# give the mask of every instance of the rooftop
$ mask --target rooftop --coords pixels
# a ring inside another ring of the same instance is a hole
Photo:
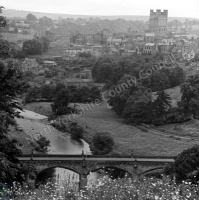
[[[154,43],[146,43],[145,46],[154,46],[156,44]]]
[[[155,33],[146,33],[146,36],[150,37],[148,36],[154,37],[155,35]]]

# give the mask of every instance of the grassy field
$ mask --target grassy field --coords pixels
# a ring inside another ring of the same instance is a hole
[[[37,102],[39,103],[35,102],[37,103],[30,103],[25,105],[24,108],[24,109],[36,112],[37,113],[42,115],[49,116],[52,114],[51,103],[49,102]]]
[[[176,135],[186,137],[195,138],[199,139],[199,121],[197,120],[192,120],[185,123],[179,124],[169,124],[159,127],[155,128],[158,130],[162,131],[166,133],[171,133],[172,135]]]
[[[9,33],[1,33],[3,37],[3,39],[8,40],[10,42],[17,42],[19,40],[29,40],[33,39],[33,34],[23,34]]]
[[[114,139],[116,143],[114,150],[114,153],[126,154],[130,154],[132,152],[136,155],[154,155],[175,156],[183,150],[194,145],[198,143],[192,139],[186,140],[188,139],[181,139],[173,137],[161,135],[157,133],[150,131],[146,132],[139,129],[135,127],[125,123],[122,119],[117,116],[113,110],[108,109],[106,104],[101,104],[89,110],[89,109],[84,108],[85,113],[84,113],[79,117],[70,117],[79,124],[83,126],[88,133],[84,136],[86,141],[90,141],[93,135],[97,132],[110,132]]]
[[[63,46],[59,45],[61,46],[57,46],[53,47],[55,46],[51,47],[51,45],[46,53],[45,51],[42,55],[34,56],[35,57],[39,57],[43,59],[49,59],[53,57],[54,56],[62,56],[65,49],[65,46],[61,45]]]
[[[198,143],[198,141],[193,139],[199,139],[199,137],[197,134],[197,128],[195,128],[195,135],[190,135],[187,128],[184,132],[181,131],[187,124],[178,125],[183,126],[177,129],[176,125],[167,125],[161,128],[169,132],[169,127],[175,130],[170,131],[170,135],[159,134],[149,130],[142,130],[131,125],[126,123],[123,119],[117,116],[114,111],[109,109],[105,103],[99,105],[89,106],[85,104],[81,104],[81,108],[79,104],[79,107],[83,110],[83,114],[80,116],[75,115],[65,116],[76,122],[80,125],[86,130],[85,139],[90,144],[93,135],[97,132],[110,132],[114,139],[116,143],[113,153],[127,155],[131,154],[132,151],[134,155],[154,155],[175,156],[179,153],[188,148]],[[40,114],[47,115],[51,113],[50,103],[43,103],[35,103],[27,104],[24,108],[29,110],[34,111]],[[177,138],[177,135],[186,136],[194,136],[189,139]]]

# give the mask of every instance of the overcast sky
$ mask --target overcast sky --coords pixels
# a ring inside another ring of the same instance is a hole
[[[199,0],[1,0],[0,4],[6,8],[10,8],[12,9],[32,11],[54,13],[73,14],[96,15],[149,15],[149,9],[169,9],[169,16],[174,17],[188,17],[199,18]]]

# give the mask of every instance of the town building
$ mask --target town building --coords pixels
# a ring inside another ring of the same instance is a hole
[[[43,66],[46,67],[56,67],[57,65],[58,64],[54,61],[44,61]]]
[[[155,33],[146,33],[145,36],[145,42],[148,43],[154,43],[155,41]]]
[[[158,52],[157,44],[155,43],[147,43],[144,45],[143,52],[145,54],[156,54],[154,53]]]
[[[37,75],[41,75],[45,74],[45,69],[41,66],[37,67],[35,67],[31,69],[31,71],[33,74],[39,76]]]
[[[161,53],[166,54],[171,53],[172,50],[174,46],[173,43],[168,42],[164,42],[162,43],[157,43],[158,47],[158,51]]]
[[[119,48],[120,47],[125,46],[126,43],[128,43],[128,40],[124,38],[116,39],[118,38],[109,37],[107,40],[107,44],[109,47],[114,46]]]
[[[32,67],[33,68],[35,68],[39,67],[39,65],[37,61],[35,60],[37,59],[33,59],[25,58],[25,59],[22,63],[22,72],[31,72]]]

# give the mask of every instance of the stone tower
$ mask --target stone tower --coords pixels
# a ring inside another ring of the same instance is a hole
[[[149,27],[149,31],[154,33],[158,36],[164,36],[167,32],[167,28],[168,14],[168,10],[164,10],[162,13],[160,9],[157,9],[155,13],[153,10],[150,10],[150,16]]]

